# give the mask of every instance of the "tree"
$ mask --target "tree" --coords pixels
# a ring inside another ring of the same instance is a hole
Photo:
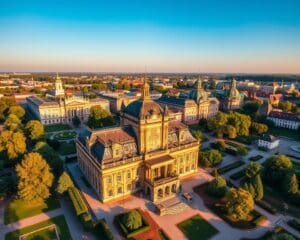
[[[268,127],[267,125],[262,123],[252,122],[251,124],[251,128],[250,128],[253,133],[258,134],[262,134],[268,131]]]
[[[244,113],[251,116],[252,120],[253,119],[257,116],[259,108],[262,104],[262,102],[260,101],[251,101],[253,102],[249,102],[245,104],[242,108]]]
[[[141,227],[143,223],[142,221],[142,217],[140,213],[136,210],[135,209],[133,210],[128,211],[130,212],[125,213],[122,219],[123,222],[126,227],[130,230],[135,230]]]
[[[211,149],[213,150],[209,150],[202,152],[200,152],[199,157],[200,164],[205,167],[210,167],[218,165],[221,162],[222,158],[222,154],[217,150]]]
[[[196,130],[193,135],[194,135],[194,136],[199,142],[202,141],[203,137],[203,135],[201,131],[200,130]]]
[[[25,129],[26,134],[30,139],[35,141],[40,140],[44,138],[44,127],[41,123],[40,121],[36,120],[31,120],[26,124]]]
[[[285,176],[292,170],[293,166],[292,162],[287,156],[283,155],[274,155],[266,160],[264,164],[263,176],[267,183],[276,187],[281,186],[281,184],[284,180]]]
[[[242,146],[238,146],[237,149],[237,154],[240,156],[246,156],[248,153],[248,151],[246,147]]]
[[[270,237],[266,239],[268,240],[296,240],[291,234],[285,233],[282,233],[278,234],[274,234]]]
[[[49,146],[46,142],[40,141],[41,142],[37,142],[33,150],[35,152],[37,152],[42,155],[42,156],[47,162],[50,165],[53,172],[57,176],[61,175],[61,174],[63,171],[63,163],[56,151],[54,151],[52,147]]]
[[[261,165],[259,163],[251,162],[245,169],[245,176],[250,179],[261,173],[261,169],[262,169]]]
[[[88,122],[87,123],[90,128],[98,128],[102,127],[111,126],[115,124],[114,120],[111,114],[100,106],[101,105],[99,105],[91,107],[90,112],[90,114],[88,118]]]
[[[281,101],[280,103],[279,101],[278,108],[279,108],[283,110],[284,111],[291,111],[293,105],[292,102],[288,101]]]
[[[226,183],[226,179],[221,176],[217,174],[214,179],[210,182],[208,184],[205,190],[208,194],[219,198],[224,196],[226,192],[226,188],[227,184]]]
[[[260,174],[257,174],[255,177],[251,178],[246,178],[246,179],[243,185],[243,189],[244,189],[250,193],[255,201],[259,201],[263,198],[264,194],[264,190],[263,185]]]
[[[25,111],[23,107],[19,106],[11,106],[8,111],[9,116],[11,114],[12,114],[16,116],[20,119],[22,119],[24,117],[25,113]]]
[[[228,136],[228,138],[233,139],[237,137],[237,133],[235,127],[231,125],[227,125],[225,129],[225,132]]]
[[[74,186],[74,184],[72,180],[68,174],[64,171],[60,177],[59,176],[58,184],[56,190],[58,193],[62,194],[69,189],[69,188]]]
[[[297,177],[295,173],[290,173],[285,176],[285,179],[283,183],[283,189],[286,194],[291,195],[298,193],[299,189],[298,181]]]
[[[3,121],[7,116],[7,114],[9,107],[17,105],[17,103],[14,97],[4,97],[0,98],[0,120]]]
[[[227,116],[226,114],[222,112],[218,112],[214,117],[209,120],[208,121],[208,126],[209,130],[213,130],[216,131],[218,137],[222,137],[223,133],[223,128],[227,122]]]
[[[228,119],[227,124],[229,124],[233,126],[236,130],[237,135],[240,136],[248,136],[249,134],[249,129],[251,124],[251,120],[250,116],[236,112],[231,112],[233,111],[229,112],[227,119]]]
[[[14,114],[10,114],[4,123],[4,124],[6,128],[6,129],[14,131],[20,128],[21,124],[21,120],[15,115]]]
[[[5,151],[6,151],[7,155],[9,159],[15,159],[22,155],[26,152],[26,139],[23,134],[22,132],[4,131],[0,133],[0,152]]]
[[[76,115],[72,120],[73,125],[76,127],[78,127],[81,123],[81,122],[78,116]]]
[[[247,191],[241,188],[237,189],[238,188],[232,188],[225,194],[226,207],[229,215],[235,219],[240,220],[246,220],[248,216],[250,211],[254,210],[254,201],[252,195]]]
[[[50,196],[50,189],[52,185],[54,177],[50,170],[49,166],[39,153],[32,152],[26,155],[24,159],[16,167],[16,171],[18,178],[18,194],[19,198],[29,202],[32,201],[42,201],[46,199]]]

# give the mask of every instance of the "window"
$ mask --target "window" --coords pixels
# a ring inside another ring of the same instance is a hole
[[[107,176],[107,183],[110,184],[112,183],[112,179],[110,175],[108,178]]]
[[[122,187],[118,187],[118,194],[121,194],[122,192]]]
[[[183,168],[180,168],[180,174],[184,173],[183,172]]]
[[[117,175],[117,181],[121,181],[122,179],[122,177],[120,173]]]
[[[110,189],[108,193],[109,197],[112,197],[113,195],[113,191],[111,190]]]
[[[127,173],[127,178],[130,179],[131,177],[131,172],[129,170]]]
[[[127,187],[127,191],[131,191],[131,184],[128,184]]]

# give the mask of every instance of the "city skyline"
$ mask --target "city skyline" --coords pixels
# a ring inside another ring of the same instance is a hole
[[[145,72],[145,65],[148,72],[201,72],[228,73],[232,72],[245,73],[300,73],[300,17],[297,11],[300,5],[297,1],[279,1],[272,1],[272,5],[266,1],[252,1],[248,3],[241,3],[237,1],[230,1],[226,3],[215,1],[209,3],[201,1],[192,1],[185,3],[178,1],[172,1],[141,3],[137,1],[124,2],[118,1],[113,4],[101,2],[92,2],[88,4],[78,1],[60,3],[56,2],[4,3],[0,11],[0,30],[3,34],[0,40],[0,71],[62,72]]]

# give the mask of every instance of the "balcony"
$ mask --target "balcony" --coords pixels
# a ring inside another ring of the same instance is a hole
[[[178,179],[178,175],[174,173],[172,173],[165,177],[162,177],[154,179],[151,181],[152,180],[147,180],[148,183],[154,187],[168,183],[173,181],[177,181]]]

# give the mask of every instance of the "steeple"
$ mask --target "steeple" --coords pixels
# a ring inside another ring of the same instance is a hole
[[[199,77],[197,81],[197,87],[198,91],[200,89],[202,89],[202,81],[200,77]]]
[[[150,87],[148,83],[147,82],[146,78],[144,78],[144,83],[142,87],[142,91],[141,95],[142,93],[141,99],[144,100],[149,100],[151,99],[150,92]]]
[[[55,80],[55,96],[61,96],[65,94],[62,84],[61,78],[59,77],[58,72]]]
[[[236,87],[236,81],[234,78],[231,83],[230,91],[229,96],[231,98],[240,98],[239,92]]]

